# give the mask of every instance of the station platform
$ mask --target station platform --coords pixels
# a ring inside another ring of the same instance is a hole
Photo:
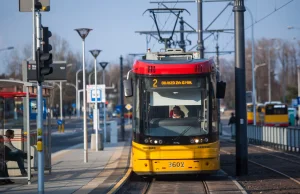
[[[131,127],[127,126],[125,128],[125,133],[126,141],[113,144],[109,143],[104,144],[104,150],[96,152],[89,149],[88,154],[88,163],[84,163],[83,144],[79,144],[62,151],[52,154],[52,170],[51,175],[45,170],[44,183],[44,193],[66,194],[73,193],[77,194],[96,193],[107,193],[125,174],[130,164],[130,144],[131,146],[130,137]],[[29,186],[26,180],[13,180],[16,184],[8,185],[0,185],[0,193],[17,194],[17,193],[30,194],[38,193],[37,171],[32,170],[33,175],[32,182]]]

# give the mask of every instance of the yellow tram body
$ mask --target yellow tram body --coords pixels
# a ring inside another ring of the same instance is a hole
[[[220,168],[219,141],[213,143],[197,145],[160,146],[144,145],[132,142],[132,162],[133,170],[136,174],[141,175],[171,174],[187,174],[210,173],[217,172]]]
[[[127,79],[124,83],[126,97],[133,97],[133,109],[132,164],[133,172],[139,175],[187,174],[210,174],[220,170],[220,162],[219,121],[218,116],[219,104],[217,100],[224,97],[225,93],[226,84],[216,80],[216,68],[212,59],[200,59],[199,52],[185,52],[180,49],[175,50],[171,49],[160,53],[153,53],[149,52],[140,60],[136,60],[131,71],[128,72]]]

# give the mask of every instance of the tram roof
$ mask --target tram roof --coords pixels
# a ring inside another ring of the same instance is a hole
[[[213,71],[214,71],[214,64],[213,59],[193,59],[189,60],[172,60],[168,61],[160,60],[136,60],[134,63],[133,68],[133,72],[139,74],[150,74],[154,75],[165,74],[194,74],[209,73]]]

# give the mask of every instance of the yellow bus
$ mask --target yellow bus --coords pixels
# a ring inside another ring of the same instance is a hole
[[[265,109],[264,105],[260,103],[258,103],[256,107],[256,124],[259,125],[263,125],[264,121],[264,117]],[[247,103],[247,123],[249,124],[253,124],[254,120],[253,108],[253,104],[251,103]]]
[[[264,122],[266,126],[276,126],[285,127],[289,126],[288,109],[287,105],[283,104],[271,104],[267,103],[265,106],[265,117]]]

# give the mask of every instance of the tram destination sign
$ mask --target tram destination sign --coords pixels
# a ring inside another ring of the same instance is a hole
[[[171,87],[195,87],[199,86],[199,82],[200,80],[196,78],[161,78],[157,77],[159,78],[151,78],[150,85],[151,83],[150,87],[153,88]]]

